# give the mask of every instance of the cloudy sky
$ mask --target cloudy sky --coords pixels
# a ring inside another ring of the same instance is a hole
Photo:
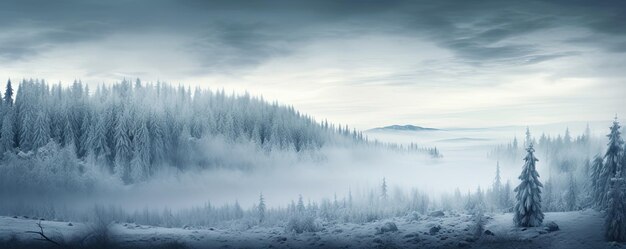
[[[75,79],[91,84],[107,83],[138,77],[145,81],[165,81],[239,92],[245,91],[287,104],[316,117],[365,129],[383,125],[408,123],[436,127],[474,127],[517,124],[526,125],[566,121],[608,120],[617,113],[626,117],[626,1],[502,1],[401,1],[397,0],[375,1],[170,1],[166,0],[58,1],[17,0],[0,2],[0,78],[18,80],[24,78],[43,78],[48,81],[69,83]]]

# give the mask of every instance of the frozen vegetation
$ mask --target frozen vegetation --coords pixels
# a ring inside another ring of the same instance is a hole
[[[555,125],[560,132],[541,127],[535,129],[545,132],[536,138],[527,127],[471,129],[447,129],[398,126],[361,132],[346,126],[316,120],[290,107],[245,94],[239,95],[160,83],[124,82],[91,88],[77,81],[68,87],[36,80],[22,80],[14,93],[10,81],[5,90],[0,107],[1,122],[0,131],[0,248],[62,247],[67,248],[256,248],[260,247],[297,248],[602,248],[624,247],[626,238],[626,201],[622,170],[626,160],[619,121],[602,123],[593,129],[588,125],[575,136],[567,126]]]

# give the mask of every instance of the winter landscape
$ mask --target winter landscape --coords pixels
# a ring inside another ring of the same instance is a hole
[[[0,88],[0,248],[512,248],[626,248],[626,146],[624,142],[626,107],[626,29],[626,5],[620,1],[441,1],[197,1],[193,0],[123,1],[33,1],[0,1],[0,79],[5,79]]]

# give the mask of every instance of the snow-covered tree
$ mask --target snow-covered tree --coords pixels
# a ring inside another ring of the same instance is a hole
[[[35,119],[34,127],[33,128],[34,132],[32,136],[32,148],[35,149],[42,147],[48,143],[50,136],[50,131],[48,123],[49,123],[46,115],[43,111],[39,111]]]
[[[514,221],[517,226],[528,227],[540,226],[543,221],[544,216],[541,205],[541,189],[543,186],[539,179],[539,175],[536,169],[536,163],[538,160],[534,155],[534,149],[531,143],[527,150],[527,154],[524,159],[525,163],[523,167],[522,172],[519,178],[521,182],[514,190],[516,193],[516,198]]]
[[[4,104],[7,106],[13,106],[14,102],[13,97],[13,89],[11,84],[11,80],[9,79],[7,82],[4,97]]]
[[[13,113],[12,111],[8,111],[5,115],[2,122],[2,128],[0,134],[0,148],[2,153],[13,150],[13,149],[15,145],[14,140]]]
[[[578,188],[576,182],[572,173],[570,173],[568,179],[568,190],[567,190],[565,199],[566,209],[569,211],[573,211],[577,209],[578,197],[579,193],[578,192]]]
[[[572,141],[571,134],[570,136],[569,128],[566,128],[566,129],[563,141],[564,141],[565,145],[569,145]]]
[[[496,167],[496,173],[493,184],[492,189],[494,198],[493,199],[498,208],[499,208],[503,207],[503,203],[502,198],[503,198],[502,193],[502,184],[501,180],[500,171],[499,161],[498,160]]]
[[[252,97],[248,94],[238,95],[226,95],[223,90],[215,92],[198,88],[192,96],[190,89],[182,86],[176,87],[163,83],[151,84],[137,81],[133,84],[127,80],[114,84],[97,86],[96,91],[90,93],[88,87],[78,80],[68,87],[60,84],[50,85],[42,80],[21,80],[15,94],[9,80],[0,110],[0,124],[5,123],[4,137],[0,139],[3,144],[2,151],[30,151],[46,145],[51,140],[63,147],[70,147],[82,163],[88,158],[93,158],[128,183],[132,181],[130,164],[141,165],[147,169],[134,172],[150,175],[158,168],[167,165],[181,169],[185,167],[205,167],[216,161],[198,154],[207,141],[223,141],[227,143],[249,143],[267,152],[274,150],[311,151],[328,144],[340,145],[347,144],[367,144],[392,148],[393,144],[371,143],[358,131],[350,131],[349,127],[317,122],[309,116],[301,114],[292,107],[267,102],[262,98]],[[139,120],[145,123],[144,136],[136,135]],[[427,148],[420,152],[428,153]]]
[[[605,235],[608,240],[621,242],[626,241],[626,199],[624,185],[624,180],[621,174],[621,170],[618,170],[613,178],[610,179],[610,187],[608,193],[607,208],[605,226]]]
[[[257,207],[258,216],[259,220],[259,223],[263,223],[265,219],[266,211],[266,207],[264,197],[262,193],[261,193],[259,197],[259,203]]]
[[[108,147],[107,136],[107,129],[106,116],[103,115],[96,120],[94,125],[90,131],[89,140],[90,154],[91,152],[95,158],[101,160],[107,157],[110,153],[110,148]]]
[[[303,213],[305,210],[305,208],[302,195],[299,195],[298,202],[296,207],[296,211],[299,213]]]
[[[524,143],[524,147],[527,148],[529,147],[532,142],[532,137],[528,126],[526,129]]]
[[[611,179],[614,178],[618,170],[621,169],[621,154],[623,149],[622,147],[624,142],[621,137],[620,126],[616,116],[613,124],[610,128],[610,133],[606,136],[609,138],[609,142],[607,145],[607,150],[604,156],[604,163],[601,168],[598,180],[598,185],[601,191],[599,206],[602,209],[606,208],[608,203],[608,193],[610,189],[611,185]]]
[[[124,179],[127,176],[129,169],[128,163],[132,155],[132,142],[130,139],[129,133],[130,131],[129,118],[127,114],[122,114],[118,119],[115,131],[115,143],[116,147],[115,159],[114,172],[120,179]]]
[[[141,181],[145,179],[149,173],[150,151],[150,143],[149,136],[146,124],[141,117],[139,120],[133,133],[133,156],[130,164],[131,170],[130,168],[131,177],[133,181]]]
[[[387,200],[388,196],[387,191],[387,185],[386,180],[383,176],[383,178],[381,186],[381,196],[382,200]]]
[[[600,207],[600,202],[601,204],[604,189],[604,185],[601,184],[600,176],[603,168],[603,160],[602,156],[598,154],[594,158],[591,168],[591,184],[592,196],[594,203],[595,201],[596,206]]]

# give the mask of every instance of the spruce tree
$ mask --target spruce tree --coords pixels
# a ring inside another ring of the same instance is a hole
[[[131,176],[134,181],[139,181],[143,180],[147,177],[150,172],[148,165],[150,161],[150,143],[148,131],[145,122],[140,119],[133,134],[133,157],[131,161]]]
[[[13,91],[10,79],[9,79],[7,83],[4,98],[4,104],[7,106],[13,106],[14,103],[13,98]]]
[[[32,146],[32,142],[33,130],[34,122],[32,113],[28,105],[21,108],[17,108],[17,110],[22,110],[18,112],[18,120],[22,122],[19,123],[19,134],[18,138],[20,150],[25,152],[31,150]],[[22,101],[17,101],[20,102]]]
[[[299,213],[304,213],[305,209],[304,202],[303,204],[303,199],[302,195],[299,195],[298,202],[296,207],[296,211]]]
[[[14,112],[10,111],[4,116],[2,123],[2,128],[0,134],[0,148],[2,151],[2,153],[13,150],[15,146],[14,140],[13,123],[13,113]]]
[[[97,122],[93,125],[89,137],[90,151],[98,160],[105,158],[110,154],[110,148],[108,147],[106,134],[107,130],[105,119],[105,116],[100,116],[102,117],[97,118],[93,121]]]
[[[611,187],[611,179],[615,177],[618,169],[620,169],[621,161],[620,155],[622,151],[623,141],[621,137],[620,126],[616,116],[613,124],[610,128],[610,133],[606,136],[609,138],[609,142],[607,145],[607,150],[604,157],[604,163],[602,168],[601,168],[598,182],[600,195],[600,199],[599,206],[602,209],[606,209],[608,202],[608,193]]]
[[[499,162],[497,162],[496,170],[496,174],[493,185],[493,194],[495,203],[498,207],[499,208],[503,207],[502,196],[502,186],[500,173],[500,169]]]
[[[568,188],[565,199],[566,203],[567,211],[572,211],[576,210],[578,201],[577,198],[578,194],[578,190],[575,179],[574,178],[573,173],[570,172],[568,180]]]
[[[534,155],[534,149],[531,143],[527,150],[527,154],[524,159],[525,163],[523,167],[522,172],[519,178],[521,182],[514,190],[516,193],[516,199],[514,221],[517,226],[526,227],[533,227],[540,226],[544,217],[541,206],[541,189],[543,186],[539,179],[539,175],[534,164],[539,160]]]
[[[265,219],[265,215],[266,209],[265,201],[262,193],[261,192],[259,199],[259,204],[257,208],[259,219],[259,223],[263,223]]]
[[[608,198],[605,225],[605,235],[608,240],[621,242],[626,241],[626,205],[625,207],[626,199],[624,185],[624,180],[621,175],[621,170],[618,170],[615,176],[610,181],[610,188],[607,194]]]
[[[152,113],[150,120],[150,129],[149,127],[151,151],[150,151],[151,165],[158,165],[163,162],[165,157],[164,154],[166,152],[165,145],[165,138],[161,120],[156,114]]]
[[[115,150],[116,148],[115,159],[114,172],[119,178],[124,180],[127,176],[128,172],[128,163],[130,159],[132,151],[132,146],[129,134],[128,114],[125,113],[120,115],[117,121],[115,132]]]
[[[599,207],[602,199],[604,188],[601,184],[600,178],[602,167],[603,169],[603,160],[602,156],[599,154],[594,157],[591,168],[591,190],[593,200],[596,206]]]
[[[387,192],[387,185],[386,180],[384,177],[382,182],[381,189],[381,197],[383,200],[387,200],[388,197]]]
[[[525,135],[524,146],[525,148],[529,147],[532,142],[532,137],[528,126],[526,129]]]
[[[50,137],[50,131],[46,115],[43,111],[39,111],[35,119],[34,127],[34,133],[32,136],[32,145],[33,151],[47,144]]]

